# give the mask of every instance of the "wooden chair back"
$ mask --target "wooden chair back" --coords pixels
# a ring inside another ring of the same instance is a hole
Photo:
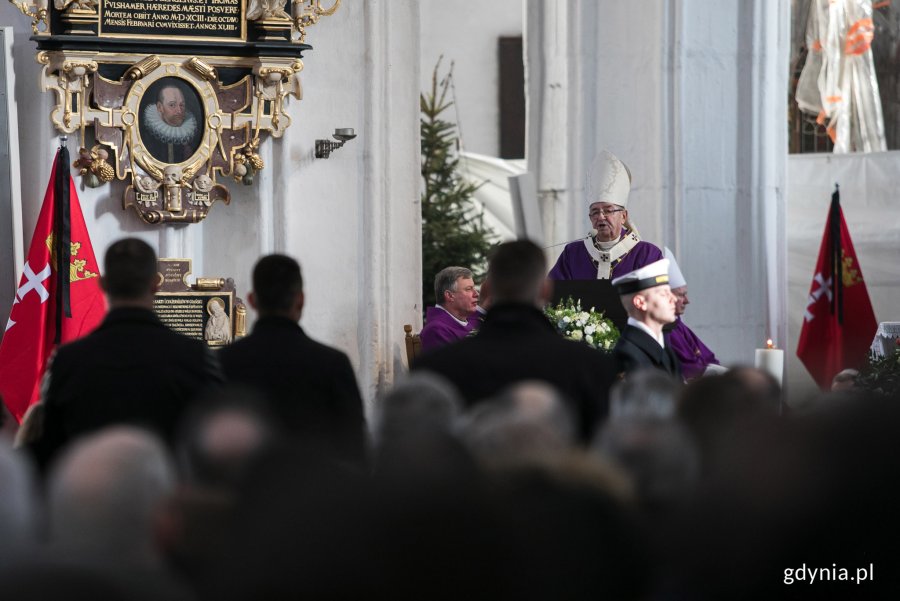
[[[405,332],[405,341],[408,366],[411,366],[414,360],[421,352],[421,339],[419,334],[412,331],[412,325],[406,323],[403,327]]]

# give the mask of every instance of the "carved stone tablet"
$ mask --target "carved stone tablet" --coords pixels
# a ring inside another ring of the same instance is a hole
[[[245,323],[246,308],[242,300],[236,297],[233,280],[229,278],[197,278],[193,285],[187,285],[187,278],[191,271],[191,259],[158,259],[158,268],[160,287],[154,300],[154,309],[162,322],[175,331],[191,338],[205,341],[208,346],[213,348],[225,345],[246,334]]]

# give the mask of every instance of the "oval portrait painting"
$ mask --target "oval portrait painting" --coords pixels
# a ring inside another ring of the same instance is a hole
[[[139,131],[142,144],[152,157],[163,163],[170,164],[182,163],[190,158],[198,149],[203,138],[203,125],[205,121],[201,100],[196,90],[183,79],[176,77],[164,77],[150,85],[144,93],[140,103]]]

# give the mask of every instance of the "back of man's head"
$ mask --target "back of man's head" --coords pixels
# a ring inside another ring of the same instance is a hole
[[[558,391],[547,383],[538,381],[524,381],[513,386],[494,399],[479,404],[472,409],[463,421],[462,436],[464,441],[477,457],[489,463],[496,464],[525,462],[547,458],[570,449],[574,443],[574,430],[573,417]]]
[[[103,285],[106,293],[112,301],[128,301],[141,300],[153,294],[158,277],[156,252],[145,242],[136,238],[125,238],[112,244],[106,252],[104,263]]]
[[[467,268],[456,266],[451,266],[443,269],[435,276],[434,288],[435,294],[435,301],[437,305],[441,305],[445,303],[444,291],[449,291],[456,292],[459,278],[469,279],[473,279],[473,272]]]
[[[253,289],[256,307],[260,314],[285,314],[291,311],[295,303],[297,295],[303,291],[303,281],[300,266],[293,258],[278,254],[273,254],[261,258],[254,267],[253,274]]]
[[[157,557],[154,538],[154,526],[162,503],[173,490],[175,483],[174,469],[162,442],[145,431],[130,427],[115,427],[79,440],[65,454],[51,472],[48,488],[48,501],[51,540],[61,551],[79,553],[84,559],[103,558],[135,563],[154,562]]]
[[[546,260],[540,247],[528,240],[517,240],[499,245],[493,253],[489,261],[488,278],[490,282],[494,303],[515,302],[533,304],[540,300],[545,279],[546,269]]]
[[[426,431],[436,431],[451,432],[462,407],[462,401],[458,391],[451,383],[438,374],[426,371],[412,373],[396,382],[393,388],[381,397],[374,421],[374,432],[376,440],[379,444],[417,432]]]

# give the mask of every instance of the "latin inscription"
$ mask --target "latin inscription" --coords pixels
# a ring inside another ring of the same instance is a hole
[[[154,302],[154,309],[162,322],[173,330],[194,339],[203,340],[205,305],[208,299],[206,296],[178,296],[169,295],[161,297],[155,297]]]
[[[103,0],[102,4],[100,30],[101,34],[128,34],[140,36],[173,36],[230,38],[241,39],[243,21],[242,0],[149,0],[145,1],[115,0]]]

